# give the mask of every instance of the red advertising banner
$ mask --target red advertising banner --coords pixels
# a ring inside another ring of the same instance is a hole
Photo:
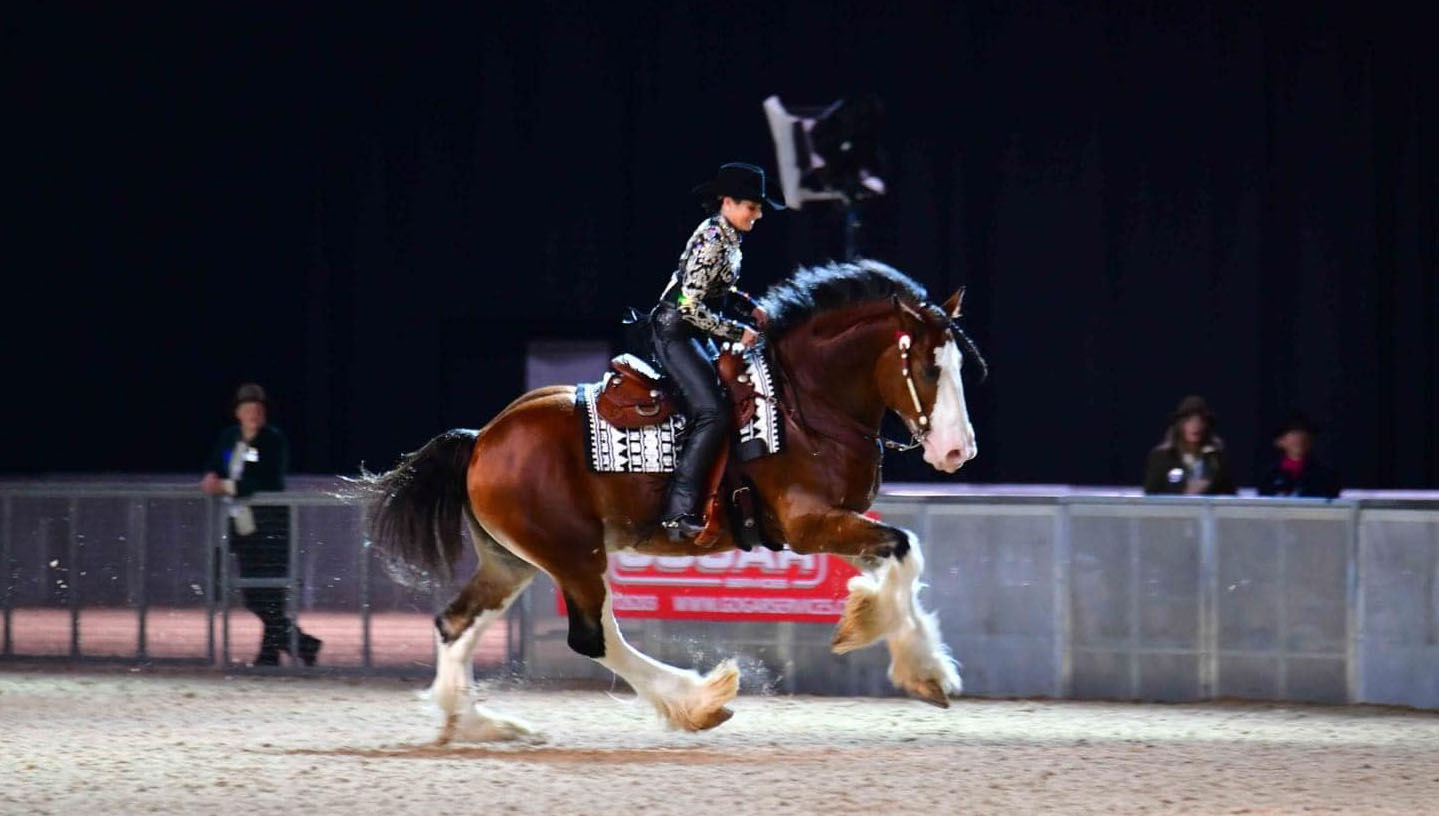
[[[623,552],[610,554],[608,575],[613,595],[612,609],[617,617],[681,619],[835,622],[842,612],[849,578],[859,573],[845,561],[833,555],[802,555],[788,551],[776,552],[761,548],[751,552],[734,550],[698,556],[657,556]],[[558,601],[563,615],[563,598]]]

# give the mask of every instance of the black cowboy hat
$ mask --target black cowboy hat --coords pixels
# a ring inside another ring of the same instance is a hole
[[[1215,414],[1211,411],[1203,397],[1196,395],[1190,395],[1183,398],[1170,416],[1171,423],[1177,422],[1190,416],[1197,415],[1203,416],[1212,426],[1216,420]]]
[[[1275,427],[1273,435],[1276,439],[1291,431],[1303,431],[1315,436],[1320,430],[1320,425],[1313,420],[1310,416],[1301,410],[1296,409],[1288,413],[1279,424]]]
[[[233,402],[233,407],[237,407],[242,404],[248,402],[257,402],[267,406],[268,402],[265,390],[259,385],[255,383],[245,383],[238,388]]]
[[[763,169],[755,165],[739,162],[722,164],[714,178],[695,187],[692,192],[709,199],[727,196],[739,200],[748,200],[762,203],[775,210],[784,210],[783,195],[781,191],[779,201],[767,197],[766,173]]]

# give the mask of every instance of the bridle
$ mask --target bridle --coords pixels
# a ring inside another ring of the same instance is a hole
[[[876,437],[885,448],[899,452],[906,452],[924,446],[932,429],[930,418],[931,412],[924,411],[913,376],[910,358],[910,353],[913,343],[911,335],[907,332],[899,331],[896,341],[901,361],[901,373],[914,408],[916,418],[913,422],[901,416],[913,439],[907,444],[896,442],[881,435]],[[922,324],[926,323],[924,316],[904,302],[896,298],[895,303],[899,308]]]
[[[906,420],[906,425],[912,434],[912,443],[903,445],[881,437],[883,444],[889,449],[904,452],[923,445],[932,429],[929,413],[924,412],[912,375],[909,357],[912,340],[908,333],[901,332],[897,340],[900,352],[902,367],[901,372],[916,413],[917,429]],[[962,344],[969,357],[980,369],[979,382],[986,381],[989,371],[989,366],[972,339],[964,332],[959,323],[959,307],[955,306],[954,314],[947,315],[948,327],[953,343]],[[896,298],[895,305],[924,325],[928,324],[923,315],[912,307]],[[960,294],[962,303],[963,289]]]
[[[915,410],[916,418],[913,422],[901,416],[911,434],[912,440],[907,444],[896,442],[881,435],[876,437],[885,448],[899,452],[906,452],[923,446],[931,432],[930,417],[923,409],[913,377],[910,362],[910,350],[912,346],[912,338],[908,332],[899,332],[897,342],[901,360],[901,373]]]
[[[912,421],[900,415],[911,435],[911,440],[906,444],[888,438],[882,432],[878,434],[872,433],[858,421],[851,421],[856,433],[871,444],[879,444],[885,449],[898,452],[907,452],[923,446],[932,430],[930,418],[932,412],[926,412],[919,397],[910,360],[913,339],[910,333],[902,330],[897,334],[896,342],[901,360],[901,374],[915,410],[916,419]],[[806,420],[798,400],[799,389],[795,387],[787,366],[782,360],[777,346],[771,346],[772,352],[778,371],[785,380],[794,406],[792,412],[783,400],[771,400],[781,407],[798,429],[807,436],[811,434],[825,436],[840,442],[845,441],[814,429]],[[924,315],[895,296],[894,301],[896,308],[916,319],[922,325],[930,325]]]

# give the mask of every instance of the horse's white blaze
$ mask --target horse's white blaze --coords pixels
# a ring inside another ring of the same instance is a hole
[[[962,358],[956,343],[951,340],[933,351],[940,373],[934,406],[930,418],[930,432],[924,444],[924,460],[937,469],[951,474],[978,454],[974,431],[968,416],[961,374]]]
[[[602,611],[602,625],[604,640],[604,655],[596,660],[614,672],[632,686],[641,697],[650,702],[671,727],[693,730],[709,727],[714,714],[736,696],[738,689],[738,671],[733,661],[725,661],[703,677],[693,670],[680,669],[660,662],[636,650],[623,638],[612,610],[612,595],[608,588]]]

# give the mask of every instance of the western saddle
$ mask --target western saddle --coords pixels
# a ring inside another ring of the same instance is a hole
[[[602,418],[619,429],[632,429],[661,424],[671,417],[676,409],[667,378],[641,359],[631,354],[622,354],[611,360],[611,373],[596,398],[596,408]],[[711,471],[704,510],[705,528],[694,540],[701,547],[712,546],[719,535],[726,505],[725,494],[730,494],[736,515],[734,534],[737,545],[747,550],[757,543],[779,550],[762,537],[754,510],[754,495],[746,479],[729,466],[729,447],[725,446],[719,453]],[[722,352],[716,360],[716,370],[729,395],[732,407],[734,428],[743,427],[752,419],[757,409],[758,394],[746,371],[746,366],[741,355]],[[730,490],[721,490],[727,480],[732,486]]]

